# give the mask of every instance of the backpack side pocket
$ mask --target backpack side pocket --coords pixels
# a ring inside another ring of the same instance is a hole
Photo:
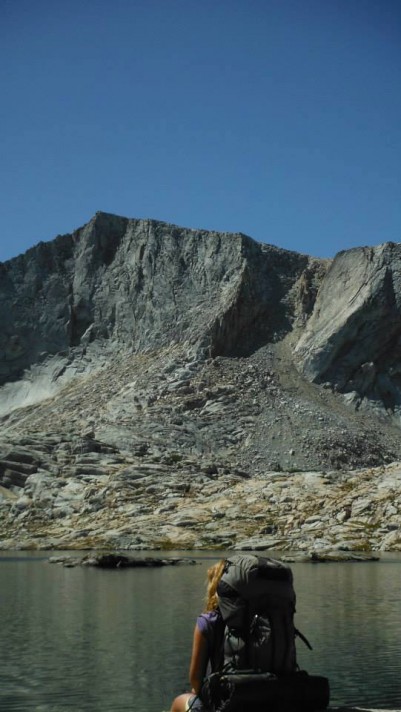
[[[250,625],[248,646],[249,658],[249,667],[256,671],[269,671],[273,670],[274,654],[274,643],[271,626],[269,618],[266,614],[255,614]]]

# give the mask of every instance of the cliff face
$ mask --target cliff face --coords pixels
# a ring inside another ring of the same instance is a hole
[[[84,228],[49,243],[42,243],[21,256],[2,265],[0,276],[0,317],[3,328],[0,335],[0,377],[3,383],[21,377],[21,372],[48,354],[53,354],[100,340],[122,345],[141,351],[184,341],[194,346],[202,344],[211,354],[248,354],[264,343],[289,331],[295,306],[288,303],[288,294],[309,261],[307,257],[258,244],[243,235],[190,230],[152,221],[129,220],[99,212]]]
[[[327,382],[333,387],[348,394],[356,405],[373,405],[385,412],[400,415],[401,395],[401,244],[387,243],[374,248],[360,248],[340,253],[334,260],[323,281],[311,316],[294,352],[300,370],[306,378],[317,383]]]
[[[0,546],[174,546],[239,546],[243,541],[290,548],[331,545],[340,538],[344,548],[401,548],[401,500],[393,500],[399,481],[397,464],[384,475],[371,469],[400,460],[399,407],[401,400],[400,360],[401,246],[390,244],[340,253],[332,263],[258,243],[243,235],[192,230],[149,220],[136,220],[100,213],[74,234],[62,236],[0,266]],[[382,477],[379,500],[370,498],[370,483]],[[360,479],[351,469],[368,468]]]

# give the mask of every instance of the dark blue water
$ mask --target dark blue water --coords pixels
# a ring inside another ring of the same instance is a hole
[[[201,608],[206,568],[217,559],[212,554],[194,567],[105,571],[80,567],[69,569],[48,563],[45,554],[3,554],[0,558],[0,708],[1,712],[160,712],[168,709],[174,696],[185,690],[194,621]],[[327,675],[331,680],[332,704],[401,709],[401,557],[387,555],[379,563],[293,564],[297,601],[296,624],[314,645],[312,653],[298,643],[298,660],[307,671]]]

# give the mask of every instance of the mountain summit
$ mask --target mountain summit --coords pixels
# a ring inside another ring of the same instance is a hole
[[[176,498],[212,481],[243,482],[285,474],[328,471],[338,472],[387,464],[400,458],[401,350],[401,245],[392,243],[342,252],[332,260],[318,259],[257,242],[244,235],[189,229],[151,220],[137,220],[98,212],[86,225],[72,233],[38,245],[20,256],[0,265],[0,413],[2,428],[0,439],[0,505],[7,513],[4,540],[20,542],[22,530],[31,538],[54,529],[45,541],[58,545],[61,523],[72,531],[85,529],[81,545],[111,540],[92,533],[89,514],[111,512],[110,492],[114,508],[123,507],[126,532],[116,540],[132,548],[136,540],[128,524],[127,501],[133,514],[144,516],[167,496],[172,506],[166,531],[153,536],[152,541],[176,541],[177,530],[182,545],[195,544],[191,533],[199,524],[199,508],[180,523]],[[229,529],[225,540],[210,527],[214,540],[195,538],[196,544],[233,543]],[[280,531],[274,522],[270,532]]]

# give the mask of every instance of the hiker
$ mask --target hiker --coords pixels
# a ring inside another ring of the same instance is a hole
[[[307,646],[311,647],[306,638],[294,627],[295,595],[291,568],[281,561],[251,554],[235,554],[209,568],[205,612],[198,617],[195,627],[189,677],[193,692],[180,695],[173,702],[171,712],[249,712],[250,707],[256,712],[290,707],[294,712],[314,712],[326,709],[329,702],[329,680],[322,676],[310,675],[297,666],[295,638],[299,637]]]
[[[213,672],[218,669],[220,662],[217,657],[221,651],[221,636],[223,631],[218,606],[217,588],[225,567],[225,561],[223,559],[209,568],[207,574],[208,579],[205,601],[205,611],[198,618],[194,630],[192,654],[189,673],[189,678],[192,688],[192,692],[182,694],[175,698],[171,708],[171,712],[207,712],[198,696],[208,668]]]

